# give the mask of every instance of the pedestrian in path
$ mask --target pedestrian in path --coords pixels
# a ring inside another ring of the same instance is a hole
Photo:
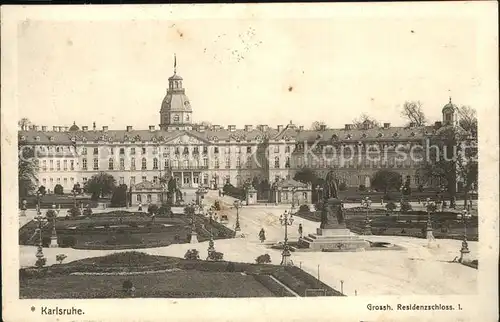
[[[266,239],[265,234],[265,232],[263,228],[262,227],[259,233],[259,238],[262,244]]]
[[[302,224],[299,224],[298,230],[300,237],[301,238],[302,238],[303,230]]]

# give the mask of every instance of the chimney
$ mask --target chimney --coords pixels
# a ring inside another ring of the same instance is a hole
[[[228,129],[230,132],[234,132],[236,130],[236,126],[234,125],[228,125]]]
[[[323,131],[327,130],[326,129],[326,125],[322,124],[320,126],[320,130]]]
[[[47,130],[47,126],[42,126],[42,131],[46,132]]]
[[[37,125],[33,125],[33,130],[35,131],[39,131],[39,126]]]
[[[126,130],[127,132],[131,132],[133,128],[132,126],[126,126]]]
[[[95,132],[96,128],[96,122],[93,122],[93,129]]]
[[[438,121],[436,121],[435,124],[435,128],[440,128],[442,126],[442,122]]]
[[[253,130],[253,126],[251,125],[245,125],[245,127],[244,127],[246,132],[249,132]]]
[[[155,126],[154,125],[150,125],[149,128],[150,132],[156,131],[155,130]]]
[[[351,130],[352,128],[352,124],[345,124],[345,130]]]
[[[220,129],[220,125],[213,125],[213,130],[215,131],[219,131]]]
[[[416,125],[416,123],[414,122],[410,122],[409,125],[410,128],[414,128]]]
[[[268,130],[268,125],[259,125],[259,127],[260,131],[264,132]]]
[[[108,131],[108,126],[103,126],[102,129],[103,133],[104,132]]]
[[[384,129],[389,129],[390,127],[390,123],[384,123],[383,126]]]
[[[277,128],[278,132],[281,132],[283,129],[283,125],[278,125]]]
[[[88,126],[82,126],[82,131],[85,131],[83,132],[88,131]]]
[[[299,127],[299,131],[303,131],[304,130],[304,126],[302,125],[300,126]]]

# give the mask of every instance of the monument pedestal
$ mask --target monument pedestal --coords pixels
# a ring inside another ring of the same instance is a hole
[[[58,242],[57,236],[51,236],[51,241],[49,247],[50,248],[55,248],[59,247]]]
[[[316,234],[309,234],[309,235],[299,239],[299,248],[307,248],[319,251],[327,250],[328,251],[356,251],[371,247],[369,243],[361,238],[357,235],[351,233],[349,229],[345,228],[334,228],[324,229],[318,228]]]
[[[191,244],[195,244],[198,243],[197,234],[194,230],[191,234],[190,244],[191,242]]]

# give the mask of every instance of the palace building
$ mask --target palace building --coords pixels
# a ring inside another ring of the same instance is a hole
[[[431,126],[418,127],[411,124],[405,127],[393,127],[388,122],[379,127],[374,127],[367,123],[356,127],[350,123],[339,129],[321,128],[317,130],[309,130],[291,123],[274,127],[266,125],[246,125],[238,130],[236,126],[202,125],[193,122],[193,110],[185,90],[183,80],[174,67],[174,75],[169,78],[167,92],[161,104],[159,126],[152,125],[147,129],[135,129],[131,126],[121,129],[112,129],[105,125],[97,128],[95,121],[91,129],[86,125],[58,126],[51,127],[32,125],[19,131],[19,148],[33,147],[38,168],[38,184],[52,191],[57,184],[61,184],[66,192],[71,190],[75,183],[83,184],[94,175],[102,172],[111,173],[119,184],[135,185],[145,181],[156,185],[162,176],[173,176],[182,187],[196,187],[201,185],[212,188],[221,187],[227,182],[239,187],[248,180],[266,180],[270,183],[293,178],[294,174],[303,167],[309,167],[323,176],[331,169],[335,169],[340,179],[349,186],[370,186],[370,178],[378,170],[388,168],[399,173],[404,177],[410,176],[413,185],[425,184],[418,175],[419,157],[424,157],[426,137],[433,135],[441,126],[454,124],[456,107],[450,102],[442,108],[443,120]],[[398,152],[413,151],[414,158],[398,159]]]

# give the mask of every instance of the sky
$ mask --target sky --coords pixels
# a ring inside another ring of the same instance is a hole
[[[184,78],[184,87],[192,105],[194,121],[225,125],[266,124],[274,126],[291,122],[308,127],[315,121],[322,121],[333,127],[341,127],[364,113],[382,122],[403,125],[406,121],[399,115],[404,101],[420,101],[428,118],[433,122],[441,119],[441,110],[451,96],[455,104],[478,108],[487,89],[483,84],[482,58],[478,46],[478,20],[466,15],[449,14],[431,15],[413,14],[409,9],[405,15],[346,15],[294,18],[247,15],[242,18],[166,19],[76,20],[26,19],[17,25],[17,98],[19,117],[28,117],[34,124],[43,125],[91,125],[95,121],[98,127],[108,125],[110,129],[124,129],[128,125],[145,129],[149,125],[158,125],[160,106],[173,71],[174,52],[177,57],[177,73]]]

